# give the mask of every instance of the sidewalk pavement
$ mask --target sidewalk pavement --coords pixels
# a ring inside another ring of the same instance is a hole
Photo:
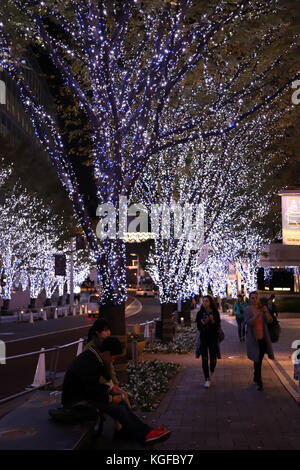
[[[292,341],[300,338],[300,320],[281,320],[282,332],[279,343],[273,345],[277,362],[264,359],[262,371],[264,391],[257,391],[256,386],[253,382],[253,362],[247,359],[245,343],[239,343],[235,319],[226,315],[222,315],[222,327],[225,333],[225,339],[221,344],[222,359],[218,361],[210,390],[203,387],[204,381],[200,359],[196,359],[193,351],[187,355],[169,354],[143,354],[142,360],[151,360],[158,359],[171,362],[181,362],[182,369],[173,381],[168,391],[157,410],[149,413],[137,413],[153,427],[164,424],[173,431],[168,441],[155,445],[155,450],[255,450],[259,449],[270,450],[300,450],[300,409],[294,398],[297,383],[292,379],[291,347]],[[103,435],[97,443],[97,449],[110,450],[126,450],[143,449],[133,441],[117,441],[112,439],[113,421],[108,417],[105,423]]]

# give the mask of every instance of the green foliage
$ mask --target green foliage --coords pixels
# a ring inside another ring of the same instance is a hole
[[[155,341],[152,347],[150,345],[145,348],[145,351],[153,353],[166,353],[168,354],[173,353],[182,354],[186,354],[193,350],[195,343],[196,326],[194,323],[191,327],[183,326],[177,326],[176,333],[172,342],[165,344],[158,340]]]
[[[179,370],[181,366],[177,363],[173,363],[156,361],[142,361],[134,365],[134,363],[129,363],[127,367],[128,377],[128,383],[122,388],[128,393],[133,409],[139,409],[143,411],[151,411],[158,407],[161,395],[167,391],[169,382]]]
[[[127,337],[127,341],[130,342],[136,341],[139,342],[145,341],[145,338],[141,335],[137,334],[133,332],[129,332],[131,333],[128,333]]]

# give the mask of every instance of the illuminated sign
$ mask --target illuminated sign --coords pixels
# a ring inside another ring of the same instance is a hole
[[[283,244],[288,245],[300,245],[300,192],[291,191],[287,191],[280,194],[282,203],[282,230]]]
[[[0,80],[0,104],[6,104],[6,85],[4,81]]]

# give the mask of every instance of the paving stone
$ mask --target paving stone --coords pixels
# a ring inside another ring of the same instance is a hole
[[[158,359],[170,362],[182,361],[184,367],[178,380],[166,395],[158,409],[150,413],[143,413],[147,421],[156,425],[164,424],[174,431],[169,440],[155,446],[155,450],[248,450],[300,450],[300,408],[278,378],[268,361],[264,359],[262,372],[264,384],[264,392],[258,392],[253,381],[253,363],[247,358],[245,345],[241,345],[238,340],[236,326],[223,320],[222,324],[225,334],[225,339],[221,346],[222,359],[218,361],[211,388],[207,390],[203,388],[204,380],[200,360],[196,360],[193,352],[183,357],[179,355],[160,355]],[[284,344],[284,334],[275,346],[282,354],[290,348],[291,331],[287,337],[288,343]],[[125,449],[121,442],[115,443],[115,448]],[[300,319],[297,324],[300,330]]]

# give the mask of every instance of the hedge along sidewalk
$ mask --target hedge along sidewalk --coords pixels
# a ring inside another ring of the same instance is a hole
[[[179,357],[181,355],[187,354],[193,350],[195,346],[196,324],[194,324],[190,327],[178,325],[176,329],[176,333],[172,342],[165,344],[156,339],[152,346],[148,345],[141,356],[141,360],[136,365],[131,361],[127,366],[128,378],[128,383],[123,388],[128,393],[133,409],[139,409],[142,411],[152,411],[158,407],[164,395],[168,390],[170,383],[181,367],[177,360],[173,358],[172,362],[168,362],[168,354],[174,354]],[[158,353],[163,353],[164,357],[162,361],[157,359]],[[155,360],[152,359],[154,354],[156,356]],[[145,361],[145,354],[147,358]]]
[[[130,362],[127,367],[128,377],[128,383],[122,387],[128,394],[133,410],[148,411],[155,410],[159,405],[164,395],[168,390],[173,378],[174,378],[181,367],[178,363],[154,360],[148,360],[144,361],[139,361],[138,363]]]
[[[152,346],[148,344],[145,349],[145,352],[152,353],[162,353],[171,354],[175,353],[180,354],[186,354],[190,352],[194,349],[195,345],[195,338],[197,330],[196,323],[189,327],[185,326],[177,326],[173,341],[168,343],[163,343],[159,340],[155,340]]]

